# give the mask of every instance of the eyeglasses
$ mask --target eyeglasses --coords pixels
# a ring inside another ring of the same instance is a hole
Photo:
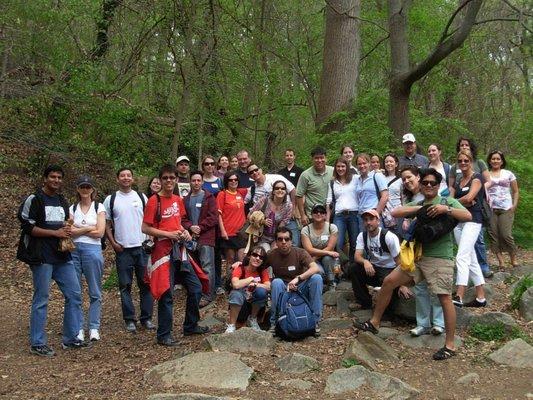
[[[289,237],[278,237],[275,239],[279,242],[287,242],[291,241],[291,238]]]
[[[438,185],[438,184],[440,184],[435,181],[431,181],[423,180],[422,182],[421,180],[421,185],[424,186],[429,186],[434,187]]]
[[[250,256],[253,257],[258,258],[262,260],[266,259],[265,258],[265,256],[259,254],[254,252],[253,254],[252,252]]]
[[[260,168],[256,168],[251,170],[250,169],[247,173],[249,174],[247,175],[252,175],[260,170],[258,169]]]
[[[161,180],[176,180],[176,176],[163,176],[162,175]]]
[[[203,165],[206,166],[214,166],[215,164],[215,162],[204,162]]]
[[[279,187],[274,187],[273,190],[275,191],[282,190],[280,191],[285,191],[286,189],[285,187],[281,187],[277,186]]]
[[[457,163],[462,164],[466,164],[470,163],[470,160],[468,159],[462,159],[457,161],[459,162]]]
[[[230,178],[229,177],[228,182],[237,182],[238,180],[238,178]]]

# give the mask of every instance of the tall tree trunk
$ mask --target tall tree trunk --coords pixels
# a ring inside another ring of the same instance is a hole
[[[333,114],[347,109],[356,96],[356,90],[359,73],[360,47],[360,41],[359,20],[357,19],[360,15],[360,0],[327,0],[325,24],[325,33],[323,57],[323,63],[318,104],[318,114],[315,122],[317,126],[321,125]],[[327,132],[336,128],[331,126],[323,129]]]
[[[109,28],[114,18],[115,12],[122,0],[102,0],[102,11],[101,18],[97,22],[96,26],[97,30],[96,37],[96,43],[91,54],[92,61],[98,61],[104,57],[108,50],[109,46]]]

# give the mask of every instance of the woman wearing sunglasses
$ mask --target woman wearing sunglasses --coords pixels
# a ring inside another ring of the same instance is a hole
[[[463,306],[463,298],[467,287],[469,278],[473,281],[475,287],[476,297],[473,301],[466,304],[464,306],[469,307],[485,307],[487,303],[485,297],[483,286],[485,282],[480,266],[477,259],[474,246],[482,228],[481,190],[482,186],[482,177],[480,173],[475,172],[473,167],[474,159],[472,153],[468,150],[459,150],[457,157],[457,164],[461,173],[455,183],[450,189],[451,196],[456,198],[472,215],[472,220],[468,222],[461,222],[454,229],[454,235],[458,248],[456,258],[457,276],[456,280],[457,290],[456,295],[453,299],[454,304],[459,307]]]
[[[222,181],[216,174],[216,163],[214,157],[207,155],[202,159],[203,182],[202,189],[208,191],[215,196],[222,190]]]
[[[250,210],[249,216],[253,211],[263,211],[265,216],[265,225],[263,233],[258,243],[268,251],[276,247],[275,236],[276,229],[281,226],[285,226],[290,220],[292,215],[293,207],[287,192],[287,188],[284,181],[278,180],[273,183],[271,193],[260,198],[253,206]]]
[[[261,329],[257,321],[257,316],[260,310],[265,306],[270,288],[270,278],[267,269],[263,266],[266,256],[266,252],[264,248],[260,246],[255,246],[249,255],[245,257],[242,263],[237,263],[233,266],[233,270],[231,282],[233,288],[229,295],[229,321],[225,333],[233,333],[236,329],[236,323],[240,314],[243,320],[249,315],[247,319],[249,327],[259,332]]]

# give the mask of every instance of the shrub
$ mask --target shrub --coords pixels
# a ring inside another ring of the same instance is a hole
[[[511,305],[512,309],[516,309],[520,307],[519,306],[520,300],[523,294],[529,287],[533,286],[533,278],[530,273],[518,281],[510,297],[511,299]]]

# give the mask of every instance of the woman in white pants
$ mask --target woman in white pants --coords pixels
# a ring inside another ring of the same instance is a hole
[[[453,303],[459,307],[485,307],[487,303],[485,297],[483,286],[485,282],[480,266],[477,260],[474,246],[481,230],[482,226],[482,217],[480,191],[482,187],[481,179],[481,175],[473,171],[473,157],[471,152],[467,150],[461,150],[457,156],[457,165],[461,171],[461,178],[456,181],[454,185],[450,190],[452,196],[459,200],[459,202],[469,210],[472,215],[472,221],[459,223],[454,230],[455,239],[458,245],[458,251],[456,257],[457,276],[456,281],[457,288],[456,295],[453,299]],[[476,299],[463,305],[463,299],[469,278],[473,281],[476,293]]]

